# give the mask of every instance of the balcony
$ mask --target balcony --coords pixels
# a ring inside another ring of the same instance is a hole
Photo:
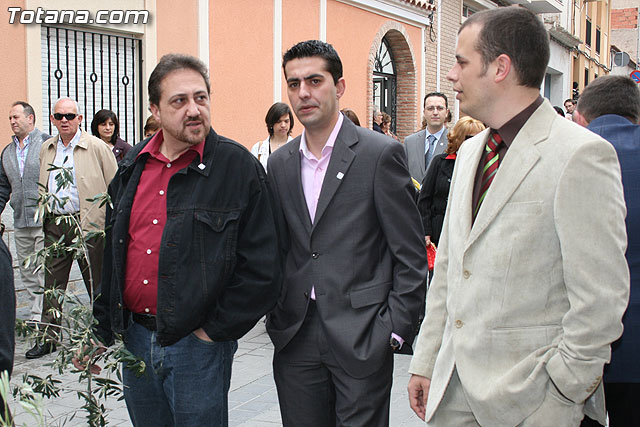
[[[537,14],[542,13],[559,13],[563,11],[563,0],[505,0],[506,3],[520,5],[528,9]]]

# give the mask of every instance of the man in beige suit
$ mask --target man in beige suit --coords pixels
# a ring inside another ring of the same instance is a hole
[[[428,294],[426,314],[410,367],[409,397],[412,408],[430,426],[578,426],[584,412],[604,422],[601,380],[603,367],[610,357],[610,345],[622,332],[621,319],[629,297],[629,275],[624,256],[626,247],[625,210],[618,160],[611,144],[556,114],[549,102],[540,97],[539,90],[549,57],[549,40],[542,22],[527,9],[508,7],[476,13],[461,26],[456,51],[457,62],[447,76],[453,83],[462,111],[486,123],[491,128],[464,143],[458,154],[432,284]]]

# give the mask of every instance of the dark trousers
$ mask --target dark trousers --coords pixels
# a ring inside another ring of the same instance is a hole
[[[389,346],[387,360],[379,371],[367,378],[354,378],[344,371],[334,357],[330,349],[331,343],[327,342],[315,305],[311,303],[307,316],[297,334],[286,347],[274,355],[274,375],[283,423],[283,427],[318,427],[351,426],[384,427],[389,426],[389,411],[393,369],[393,352]]]
[[[89,263],[86,257],[82,257],[77,260],[87,291],[90,297],[99,286],[101,278],[104,247],[104,238],[92,238],[87,241]],[[64,292],[67,287],[69,276],[73,261],[73,254],[66,251],[61,250],[54,253],[46,259],[45,282],[45,290],[57,289]],[[69,247],[76,236],[76,228],[63,221],[56,225],[56,216],[48,216],[44,222],[45,248],[49,248],[60,240],[64,236],[62,243]],[[52,309],[58,310],[62,309],[59,299],[45,295],[43,299],[42,323],[48,331],[49,335],[55,338],[61,322],[60,317],[53,314]]]
[[[605,383],[604,384],[606,406],[609,419],[609,427],[640,426],[640,383]],[[586,416],[580,427],[600,427],[599,423],[587,417]]]

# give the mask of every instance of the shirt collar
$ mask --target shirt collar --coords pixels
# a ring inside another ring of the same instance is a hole
[[[509,147],[523,126],[536,110],[543,102],[543,98],[540,95],[536,100],[502,126],[502,127],[496,130],[505,144]]]
[[[25,137],[23,141],[24,148],[25,148],[29,145],[30,141],[30,133],[25,136]],[[15,145],[16,143],[17,148],[20,148],[20,143],[18,138],[15,134],[13,137],[13,138]]]
[[[331,133],[328,138],[326,143],[322,151],[322,156],[328,148],[332,150],[343,122],[343,114],[339,113],[338,119]],[[308,159],[316,159],[314,155],[309,151],[306,140],[306,130],[303,130],[301,138],[300,146],[299,150],[302,155]]]
[[[164,139],[163,135],[163,131],[161,128],[151,139],[147,144],[140,152],[137,157],[138,157],[144,153],[147,153],[158,159],[159,155],[166,159],[167,158],[160,153],[160,147]],[[204,146],[206,138],[203,141],[195,145],[191,146],[188,150],[181,154],[181,156],[190,151],[195,151],[200,157],[200,161],[203,158]]]
[[[445,127],[443,126],[439,131],[433,134],[431,134],[428,130],[428,128],[424,130],[426,130],[426,134],[425,139],[428,138],[429,135],[433,135],[436,139],[436,141],[439,141],[443,133],[444,133]]]
[[[69,148],[74,149],[78,142],[81,136],[82,132],[80,128],[78,128],[78,129],[73,137],[70,142],[68,146],[65,147],[63,143],[62,139],[58,134],[58,141],[57,143],[59,147],[62,147],[62,149],[67,149]]]

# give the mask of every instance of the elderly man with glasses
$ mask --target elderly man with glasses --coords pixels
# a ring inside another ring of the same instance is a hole
[[[46,248],[60,241],[69,247],[77,236],[77,228],[71,225],[60,217],[71,215],[75,216],[85,234],[92,231],[103,231],[105,224],[105,208],[88,200],[101,193],[105,192],[117,169],[116,161],[108,146],[99,139],[79,129],[83,118],[76,101],[66,96],[56,101],[50,119],[58,131],[58,135],[43,142],[40,154],[40,168],[39,181],[43,189],[56,196],[60,203],[53,203],[43,222]],[[60,323],[60,317],[55,315],[55,311],[62,309],[57,298],[47,295],[46,291],[51,289],[66,290],[68,279],[74,256],[73,252],[57,251],[46,258],[45,285],[45,295],[43,300],[42,325],[47,332],[48,341],[38,343],[25,354],[28,359],[39,358],[56,350],[55,342]],[[87,254],[77,260],[89,296],[98,288],[101,276],[104,239],[100,237],[92,237],[87,240]],[[52,166],[69,168],[72,180],[68,186],[59,186],[57,180],[58,175],[62,173],[61,169],[50,170]]]

